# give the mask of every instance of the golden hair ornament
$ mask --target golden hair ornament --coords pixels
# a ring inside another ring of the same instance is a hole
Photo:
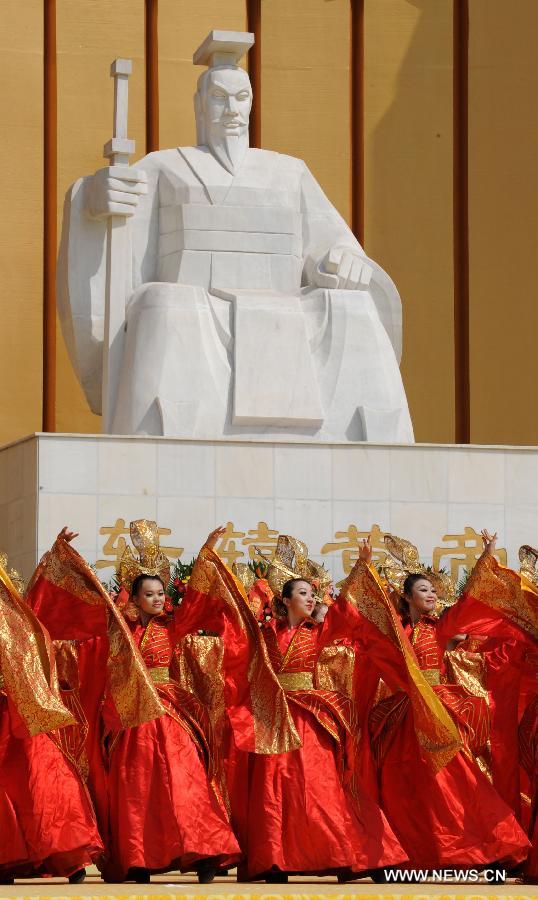
[[[437,614],[441,613],[443,609],[452,605],[456,599],[456,588],[454,582],[446,573],[434,570],[421,564],[417,547],[406,540],[387,533],[384,537],[384,542],[387,550],[390,555],[380,568],[380,573],[399,597],[403,597],[405,581],[408,575],[420,575],[431,582],[438,595]]]
[[[538,572],[536,567],[538,560],[538,550],[528,545],[523,545],[519,548],[518,555],[521,566],[520,564],[520,574],[523,575],[536,586],[538,586]]]
[[[332,576],[325,567],[308,558],[308,548],[304,543],[288,535],[279,535],[275,554],[268,567],[267,580],[276,599],[281,601],[283,585],[291,579],[300,579],[308,582],[314,587],[313,594],[316,602],[322,602],[327,591],[332,582]]]
[[[130,593],[135,579],[140,575],[160,578],[166,591],[170,580],[170,561],[160,549],[159,537],[157,523],[151,520],[141,519],[130,522],[130,534],[133,545],[138,554],[138,559],[133,553],[130,547],[126,548],[120,561],[118,572],[120,584]]]

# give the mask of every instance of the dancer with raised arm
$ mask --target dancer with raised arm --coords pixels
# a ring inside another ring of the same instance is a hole
[[[55,669],[52,643],[46,630],[23,601],[14,582],[4,567],[0,563],[0,835],[0,883],[11,883],[14,878],[41,875],[65,876],[77,883],[84,879],[85,867],[99,859],[103,850],[90,798],[74,762],[65,750],[63,731],[77,725],[71,713],[62,703]]]
[[[451,586],[448,577],[427,569],[420,563],[416,548],[406,541],[387,534],[385,542],[392,557],[382,568],[383,580],[371,565],[371,546],[366,541],[361,551],[367,565],[363,570],[363,590],[393,599],[399,605],[403,628],[413,647],[421,670],[458,727],[463,747],[442,770],[432,772],[416,739],[413,718],[408,700],[402,692],[387,692],[370,714],[370,729],[374,754],[378,766],[381,805],[410,858],[413,868],[434,869],[455,866],[478,866],[498,861],[512,867],[526,858],[529,844],[512,811],[494,789],[473,758],[485,747],[489,734],[489,719],[486,698],[478,696],[463,686],[446,683],[443,661],[445,647],[457,644],[467,631],[489,633],[502,627],[502,619],[487,606],[473,599],[465,599],[454,605],[440,619],[437,613],[439,600],[450,599]],[[486,553],[489,557],[493,547],[488,543]]]

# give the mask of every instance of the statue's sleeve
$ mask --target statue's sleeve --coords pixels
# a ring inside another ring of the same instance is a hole
[[[301,208],[303,227],[303,286],[315,285],[314,274],[323,261],[327,253],[334,247],[344,247],[364,258],[373,271],[369,290],[381,320],[391,340],[398,363],[401,359],[402,345],[402,322],[401,299],[395,284],[385,271],[374,261],[367,256],[348,225],[331,203],[309,170],[305,165],[301,180]]]
[[[64,203],[62,232],[57,271],[57,301],[60,320],[70,358],[93,412],[101,414],[102,351],[104,328],[107,240],[107,221],[90,217],[87,211],[87,193],[91,180],[91,176],[78,180],[67,192]],[[136,164],[148,175],[148,194],[141,197],[134,217],[125,223],[129,234],[128,257],[122,262],[125,272],[126,300],[140,283],[155,280],[158,232],[158,170],[150,155]]]

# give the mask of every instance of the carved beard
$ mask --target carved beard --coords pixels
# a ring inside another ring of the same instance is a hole
[[[211,135],[208,142],[209,147],[222,166],[235,177],[242,164],[249,145],[248,127],[241,134],[220,136],[216,137]]]

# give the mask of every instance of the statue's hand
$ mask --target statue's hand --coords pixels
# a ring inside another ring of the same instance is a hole
[[[148,190],[146,174],[142,170],[126,166],[111,166],[100,170],[90,179],[87,189],[86,202],[86,210],[92,218],[104,219],[114,216],[120,216],[129,217],[134,215],[141,195],[146,194]]]
[[[373,272],[372,268],[366,260],[358,253],[347,248],[339,247],[334,247],[327,254],[314,274],[314,279],[316,286],[332,289],[351,290],[366,290],[370,283]]]

